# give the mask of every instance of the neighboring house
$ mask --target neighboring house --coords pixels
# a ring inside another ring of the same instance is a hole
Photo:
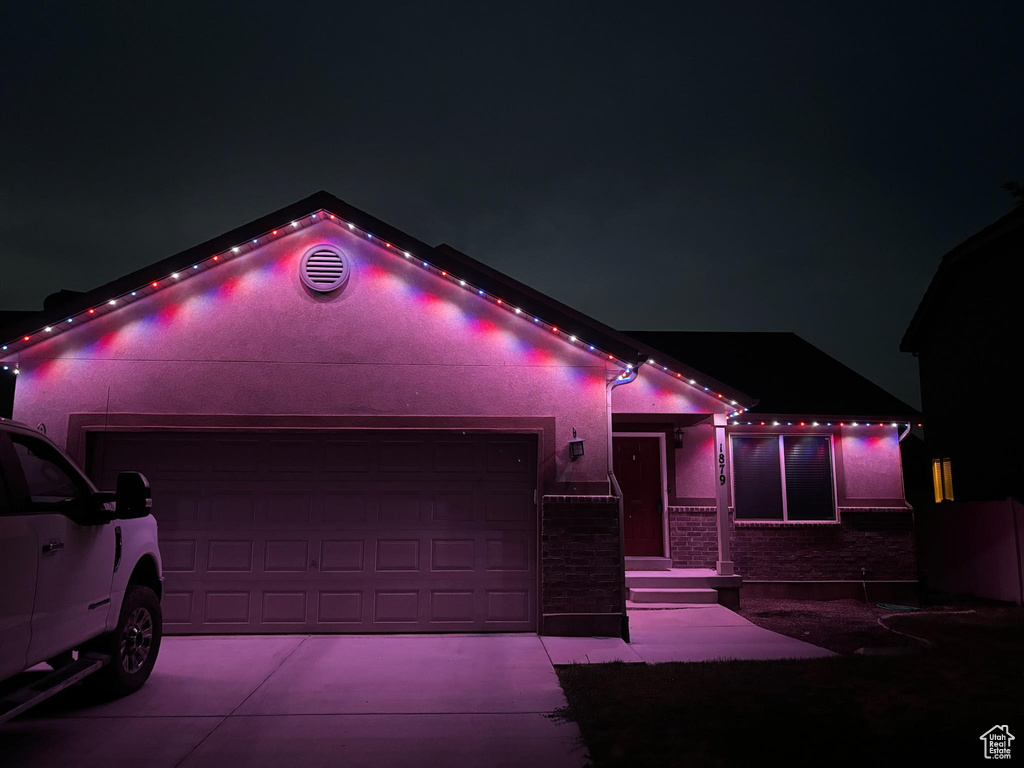
[[[1024,421],[1018,409],[1003,404],[990,415],[979,416],[982,401],[1007,402],[1019,377],[1022,324],[1019,293],[1024,271],[1024,205],[1019,207],[945,254],[901,342],[901,351],[913,353],[919,362],[927,450],[930,458],[935,507],[921,517],[921,567],[930,588],[1004,600],[1024,601],[1024,570],[1021,566],[1021,540],[1024,523],[1024,445],[1018,436]]]
[[[904,500],[898,442],[916,413],[792,334],[623,334],[444,245],[431,247],[323,192],[84,294],[63,293],[43,311],[14,321],[3,335],[2,363],[18,371],[13,417],[44,429],[105,486],[123,469],[141,469],[152,482],[165,568],[164,613],[168,633],[534,631],[550,634],[626,634],[626,568],[713,568],[718,572],[690,572],[733,604],[741,577],[755,594],[904,596],[915,584],[911,513]]]

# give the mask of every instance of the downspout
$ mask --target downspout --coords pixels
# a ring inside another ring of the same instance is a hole
[[[901,444],[906,437],[907,437],[910,432],[912,427],[911,423],[907,423],[907,427],[898,437],[898,444]]]
[[[621,592],[621,607],[622,613],[621,636],[626,643],[630,641],[628,619],[626,610],[627,594],[625,579],[624,503],[622,492],[614,473],[613,462],[612,391],[617,386],[630,383],[636,379],[640,363],[638,362],[637,367],[630,370],[625,374],[620,374],[606,384],[607,440],[608,474],[612,491],[617,500],[619,525],[620,561],[623,577]]]

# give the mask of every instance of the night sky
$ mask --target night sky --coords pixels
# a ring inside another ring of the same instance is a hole
[[[2,191],[0,309],[35,309],[57,288],[86,290],[238,226],[322,188],[430,244],[445,242],[613,326],[626,329],[792,330],[912,404],[919,405],[916,361],[897,346],[942,254],[1013,207],[1002,182],[1024,179],[1024,2],[856,5],[843,11],[826,2],[771,10],[766,3],[614,4],[285,3],[225,5],[25,3],[6,8],[0,23]]]

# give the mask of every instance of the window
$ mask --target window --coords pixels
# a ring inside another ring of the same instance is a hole
[[[731,441],[733,472],[733,497],[736,520],[802,521],[829,521],[837,519],[833,486],[831,438],[827,436],[784,436],[760,437],[733,436]]]
[[[19,434],[11,434],[11,440],[23,471],[28,489],[32,508],[36,510],[59,510],[67,507],[68,503],[83,498],[87,495],[87,489],[83,481],[67,464],[59,454],[44,442]]]
[[[934,497],[936,503],[947,500],[954,501],[951,470],[951,462],[949,458],[933,459],[932,470]]]

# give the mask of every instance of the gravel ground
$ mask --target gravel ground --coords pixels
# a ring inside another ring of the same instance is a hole
[[[878,624],[879,618],[895,612],[853,600],[817,601],[761,598],[743,598],[738,613],[755,625],[844,654],[849,654],[860,648],[894,648],[915,645],[913,641]]]

